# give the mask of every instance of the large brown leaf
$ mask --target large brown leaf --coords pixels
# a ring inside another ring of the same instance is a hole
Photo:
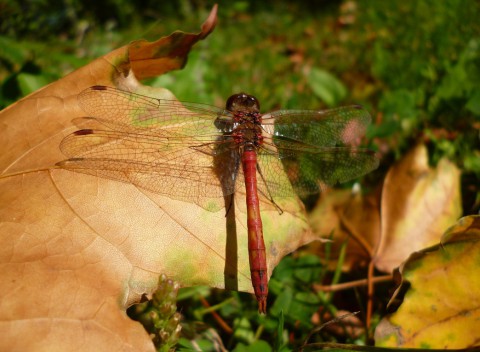
[[[225,218],[225,208],[217,212],[208,212],[193,203],[185,203],[123,183],[55,168],[55,164],[65,158],[58,149],[61,140],[77,128],[70,120],[86,115],[77,104],[77,93],[90,86],[100,84],[157,97],[173,97],[168,91],[141,86],[137,79],[161,74],[183,66],[191,46],[212,32],[216,19],[216,6],[198,34],[177,32],[154,43],[139,41],[116,50],[21,100],[0,113],[2,144],[5,150],[0,155],[0,231],[1,245],[0,254],[1,350],[71,350],[73,345],[77,350],[153,350],[153,346],[143,328],[126,317],[124,310],[144,293],[153,291],[161,272],[185,286],[202,284],[251,292],[246,241],[246,217],[239,194],[236,218]],[[311,240],[301,204],[291,201],[283,206],[287,210],[281,217],[272,206],[262,213],[270,272],[282,256]]]

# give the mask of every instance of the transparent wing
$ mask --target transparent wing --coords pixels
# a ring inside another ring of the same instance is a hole
[[[325,185],[331,186],[351,180],[366,174],[378,167],[378,160],[374,152],[368,149],[348,147],[318,147],[299,145],[297,149],[279,149],[277,154],[263,148],[258,155],[258,163],[265,180],[266,189],[261,192],[269,192],[273,198],[291,196],[296,194],[302,196],[319,193]]]
[[[322,147],[347,146],[354,146],[359,144],[359,139],[365,132],[367,126],[370,122],[371,118],[368,112],[358,105],[355,105],[320,111],[308,110],[280,110],[267,114],[262,117],[262,125],[267,134],[272,136],[276,144],[284,143],[286,149],[289,141],[296,141],[306,144]]]
[[[89,116],[94,118],[105,126],[111,129],[129,132],[133,129],[146,129],[151,133],[162,136],[193,136],[213,139],[218,135],[233,130],[232,116],[228,111],[203,104],[185,103],[175,100],[159,99],[128,92],[105,86],[93,86],[82,91],[78,97],[79,105]]]
[[[243,173],[240,163],[242,147],[235,142],[232,134],[235,126],[232,116],[228,111],[201,104],[181,103],[175,100],[156,99],[103,86],[94,86],[83,91],[79,96],[79,104],[89,116],[74,119],[74,123],[82,129],[66,137],[60,145],[62,152],[69,158],[57,165],[70,170],[131,183],[141,188],[177,199],[194,202],[209,210],[209,199],[230,195],[244,186]],[[264,145],[258,148],[259,192],[269,198],[318,193],[323,185],[331,185],[356,178],[376,168],[379,163],[372,151],[355,147],[370,120],[368,113],[356,105],[324,111],[294,110],[273,112],[263,116]]]
[[[135,132],[129,132],[83,129],[69,135],[61,142],[60,149],[69,159],[58,163],[60,167],[83,173],[130,183],[147,190],[166,195],[172,198],[187,201],[192,201],[205,208],[209,208],[209,200],[234,193],[236,186],[236,174],[240,157],[231,140],[223,138],[213,142],[201,144],[197,139],[190,137],[174,138]]]

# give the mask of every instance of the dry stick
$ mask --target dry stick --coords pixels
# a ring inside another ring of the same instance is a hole
[[[332,285],[313,285],[314,289],[321,291],[328,292],[344,290],[367,285],[368,298],[367,303],[366,325],[367,329],[367,336],[371,322],[371,316],[373,301],[373,290],[374,284],[381,282],[393,281],[393,275],[386,275],[375,277],[373,277],[373,272],[374,268],[373,261],[371,261],[368,268],[368,274],[367,279],[363,279],[340,284]]]
[[[354,316],[360,313],[359,310],[358,312],[354,312],[345,314],[334,318],[324,323],[320,326],[316,328],[309,332],[303,344],[300,348],[300,351],[303,351],[303,348],[307,347],[308,342],[312,336],[320,331],[325,327],[331,324],[340,322],[344,319],[351,316]]]
[[[373,301],[372,303],[373,295],[373,272],[374,268],[373,261],[373,256],[374,254],[370,244],[361,236],[357,235],[355,229],[350,228],[348,221],[346,223],[344,220],[343,224],[348,231],[350,235],[366,252],[370,259],[367,275],[367,293],[368,291],[367,300],[367,304],[366,321],[367,333],[370,326],[372,313],[371,310],[373,306]]]
[[[375,253],[373,248],[371,248],[370,244],[361,237],[356,234],[354,229],[351,229],[347,222],[343,222],[343,225],[349,230],[350,236],[360,244],[362,248],[366,251],[370,258],[368,269],[367,278],[367,301],[366,320],[366,324],[367,338],[370,338],[369,333],[371,321],[372,312],[373,304],[373,293],[374,289],[373,280],[374,264],[373,262]]]
[[[370,335],[369,333],[370,329],[372,312],[373,308],[373,298],[374,286],[372,278],[373,278],[375,265],[374,267],[373,259],[369,264],[368,268],[367,281],[368,282],[367,289],[367,304],[366,319],[367,335],[370,339]]]
[[[332,285],[319,285],[315,284],[313,285],[314,289],[318,291],[329,292],[333,292],[345,290],[354,288],[368,285],[368,279],[362,279],[353,281]],[[379,276],[371,278],[371,282],[374,283],[387,282],[393,280],[393,275],[382,275],[384,276]]]
[[[233,330],[223,319],[216,311],[211,310],[210,313],[211,313],[213,317],[224,331],[228,334],[232,334],[233,332]],[[209,303],[205,298],[201,297],[200,296],[200,300],[203,306],[207,308],[211,308],[211,306]]]

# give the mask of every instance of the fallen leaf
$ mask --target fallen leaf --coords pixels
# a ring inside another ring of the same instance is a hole
[[[360,192],[354,192],[348,189],[338,190],[329,189],[322,193],[322,197],[316,207],[309,215],[309,219],[313,232],[324,238],[332,238],[330,268],[333,269],[337,266],[337,259],[344,242],[348,241],[346,249],[346,255],[342,267],[343,271],[348,271],[353,267],[366,267],[370,259],[373,252],[373,245],[378,239],[380,227],[380,221],[378,207],[378,195],[373,193],[365,196]],[[308,246],[321,256],[325,252],[324,245],[320,243],[314,242]]]
[[[441,159],[435,168],[429,168],[427,151],[425,145],[418,145],[405,155],[403,159],[389,170],[384,182],[381,203],[381,236],[375,252],[375,266],[379,271],[390,272],[404,261],[410,253],[432,245],[438,242],[443,232],[461,216],[460,171],[452,162],[445,158]]]
[[[77,95],[87,87],[100,84],[157,97],[173,97],[168,91],[141,86],[137,79],[159,74],[183,67],[190,47],[213,29],[216,11],[216,6],[199,34],[175,33],[154,43],[136,42],[116,50],[21,100],[0,113],[4,151],[0,156],[1,177],[0,182],[0,235],[2,246],[0,250],[1,318],[1,350],[71,350],[73,346],[82,350],[153,350],[153,345],[143,327],[127,318],[125,311],[127,307],[155,289],[161,273],[185,286],[202,284],[252,292],[246,242],[246,218],[240,193],[237,199],[235,218],[225,217],[225,211],[209,212],[194,204],[172,199],[125,183],[55,168],[55,164],[65,158],[58,147],[65,136],[76,130],[75,118],[86,116],[77,103]],[[303,209],[299,203],[291,202],[285,205],[286,212],[281,216],[271,207],[262,212],[270,273],[281,257],[314,238],[308,234]]]
[[[389,273],[398,266],[413,252],[432,245],[438,242],[444,230],[453,224],[461,216],[460,171],[456,166],[446,159],[440,160],[436,168],[429,167],[426,146],[418,145],[406,154],[404,158],[390,168],[386,176],[381,192],[374,192],[366,195],[348,190],[340,190],[328,191],[320,200],[315,209],[310,215],[311,226],[315,233],[323,237],[333,234],[333,254],[338,253],[343,242],[348,239],[347,256],[344,265],[344,271],[353,267],[363,266],[372,259],[377,270]],[[333,255],[330,266],[335,266],[337,257]],[[317,248],[317,253],[322,253],[321,249]],[[312,243],[314,247],[319,245]]]
[[[477,275],[480,258],[480,216],[468,216],[459,220],[457,224],[447,230],[440,244],[412,254],[402,265],[396,274],[400,277],[400,284],[391,301],[403,301],[397,311],[383,319],[376,328],[375,335],[376,346],[386,347],[456,349],[478,347],[478,332],[480,328],[480,280]]]

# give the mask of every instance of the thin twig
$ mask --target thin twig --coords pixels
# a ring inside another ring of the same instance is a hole
[[[317,333],[327,326],[334,323],[337,323],[346,318],[350,316],[354,316],[360,313],[359,311],[356,312],[348,313],[332,319],[326,322],[320,326],[314,329],[309,333],[300,349],[301,352],[303,349],[307,344],[310,339],[313,335],[313,334]]]
[[[224,331],[228,334],[232,334],[233,333],[233,329],[229,326],[217,312],[213,310],[209,311],[222,329]],[[203,306],[207,308],[211,308],[211,306],[207,300],[203,297],[200,297],[200,300]]]
[[[367,299],[366,322],[366,331],[367,339],[370,339],[370,333],[371,319],[373,308],[373,303],[374,287],[373,278],[375,266],[373,260],[371,260],[368,267],[367,282],[368,282],[367,287]]]
[[[315,284],[313,285],[314,289],[318,291],[329,292],[333,292],[345,290],[368,285],[368,279],[362,279],[358,280],[352,281],[349,282],[331,285],[319,285]],[[371,279],[372,283],[387,282],[393,280],[393,275],[384,275],[382,276],[378,276]]]

